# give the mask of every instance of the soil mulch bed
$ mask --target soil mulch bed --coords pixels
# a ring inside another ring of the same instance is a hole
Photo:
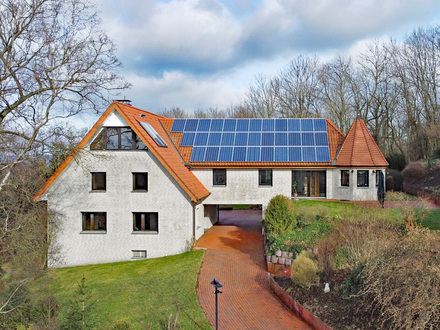
[[[289,277],[281,276],[276,276],[274,279],[287,293],[310,312],[319,318],[334,329],[378,329],[380,326],[372,324],[371,315],[363,311],[355,301],[344,297],[342,290],[342,282],[348,276],[350,272],[346,270],[336,272],[330,284],[330,292],[324,293],[324,286],[313,285],[310,289],[301,288],[295,285]]]

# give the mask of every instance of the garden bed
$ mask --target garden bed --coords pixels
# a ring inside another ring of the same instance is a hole
[[[314,285],[309,289],[299,287],[293,283],[289,276],[279,276],[273,277],[279,286],[283,289],[294,299],[306,309],[322,321],[334,329],[376,329],[380,327],[371,323],[371,315],[359,309],[358,304],[354,301],[344,297],[342,290],[342,281],[349,275],[350,271],[346,270],[338,270],[330,283],[330,292],[325,293],[322,286]]]

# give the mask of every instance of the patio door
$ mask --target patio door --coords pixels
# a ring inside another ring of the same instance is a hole
[[[294,170],[292,173],[292,196],[307,197],[326,197],[326,171],[298,171]]]

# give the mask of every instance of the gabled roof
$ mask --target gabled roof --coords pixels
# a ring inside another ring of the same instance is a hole
[[[77,154],[89,141],[95,134],[102,125],[107,117],[115,110],[119,113],[146,145],[148,149],[162,164],[165,168],[195,203],[208,196],[210,193],[196,177],[184,164],[179,154],[173,145],[159,120],[164,118],[164,117],[139,109],[125,103],[114,101],[97,122],[78,145],[74,152],[66,159],[49,179],[40,191],[34,197],[35,200],[40,200],[43,195]],[[150,124],[168,145],[168,147],[159,147],[141,125],[139,122],[145,122]]]
[[[336,165],[341,166],[360,166],[364,167],[375,166],[388,166],[388,163],[374,140],[366,125],[362,119],[356,119],[350,128],[341,147],[340,151],[337,157]]]
[[[326,128],[327,128],[326,132],[328,135],[328,144],[330,157],[330,161],[326,162],[308,162],[304,161],[300,162],[278,162],[274,161],[270,162],[265,162],[261,161],[257,162],[242,162],[238,161],[222,162],[218,161],[214,162],[197,162],[191,161],[191,157],[193,150],[193,146],[181,146],[182,138],[184,133],[171,131],[175,119],[163,118],[159,121],[161,121],[170,138],[179,152],[182,158],[186,164],[189,164],[194,167],[207,167],[211,168],[215,167],[230,168],[234,167],[237,168],[264,167],[306,167],[310,168],[319,167],[334,167],[334,162],[337,152],[339,146],[343,143],[345,136],[329,119],[325,118]]]

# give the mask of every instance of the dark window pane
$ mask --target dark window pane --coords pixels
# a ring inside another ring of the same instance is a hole
[[[106,229],[106,213],[104,212],[86,212],[82,213],[83,220],[83,224],[82,228],[84,231],[93,230],[101,230],[105,231]]]
[[[341,170],[341,186],[349,186],[349,170]]]
[[[133,213],[133,231],[149,231],[158,232],[158,213],[153,213],[149,212],[151,213]]]
[[[368,187],[369,185],[369,171],[367,170],[358,170],[357,173],[357,186],[360,187]]]
[[[120,149],[128,150],[133,149],[133,134],[131,128],[120,128],[121,136],[121,145]]]
[[[92,190],[106,190],[106,173],[104,172],[93,172],[92,175]]]
[[[136,149],[141,150],[147,150],[147,146],[145,144],[139,137],[140,136],[135,135],[135,139]]]
[[[119,139],[118,128],[107,128],[106,137],[107,142],[106,145],[106,149],[109,150],[115,150],[119,149]]]
[[[147,191],[148,189],[148,173],[133,173],[133,190],[140,190]]]
[[[213,185],[226,185],[226,169],[214,169],[213,172]]]
[[[267,185],[272,186],[272,169],[262,169],[264,170],[259,170],[259,185]]]
[[[90,147],[91,150],[104,150],[105,140],[105,136],[106,128],[104,128],[94,140],[91,144]]]

